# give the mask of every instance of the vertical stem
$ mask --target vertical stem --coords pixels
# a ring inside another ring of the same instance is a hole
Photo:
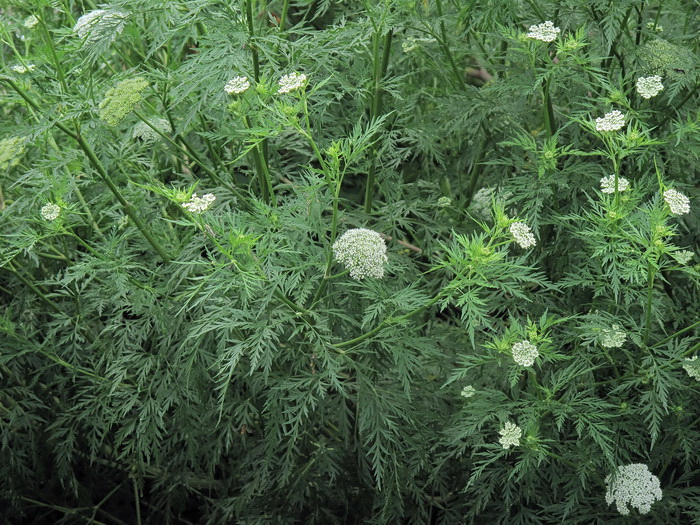
[[[136,515],[136,519],[137,525],[142,525],[140,506],[140,499],[137,484],[135,479],[133,479],[134,499]]]
[[[645,318],[645,324],[643,341],[645,345],[648,343],[650,333],[652,308],[653,290],[655,275],[653,271],[651,261],[647,261],[647,277],[648,281],[647,294],[647,300]]]
[[[543,108],[545,125],[550,139],[556,133],[556,129],[554,117],[554,113],[550,93],[550,88],[551,78],[549,75],[544,82],[543,91]]]
[[[280,18],[279,29],[280,32],[284,31],[284,29],[286,22],[289,4],[289,0],[284,0],[281,16]]]
[[[466,89],[466,84],[464,80],[463,75],[459,70],[451,52],[448,43],[441,2],[441,0],[437,0],[436,5],[439,17],[440,33],[439,43],[452,69],[453,75],[457,83],[457,87],[463,90]]]
[[[264,153],[262,143],[258,142],[253,148],[252,153],[261,194],[262,199],[267,205],[271,202],[276,205],[276,201],[270,175],[269,170]],[[253,128],[248,114],[244,118],[246,125],[249,129]]]

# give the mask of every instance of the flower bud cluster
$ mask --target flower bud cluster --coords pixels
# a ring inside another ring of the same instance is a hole
[[[288,93],[301,88],[305,85],[307,80],[307,75],[296,72],[293,72],[289,74],[282,76],[279,81],[279,88],[277,93],[280,94]]]
[[[89,44],[94,44],[106,37],[108,33],[117,34],[121,33],[127,21],[128,17],[126,13],[119,11],[110,11],[99,9],[85,14],[80,17],[73,28],[74,32],[78,34],[79,38]]]
[[[606,177],[601,178],[600,182],[601,186],[601,193],[611,194],[615,192],[615,175],[611,175]],[[626,178],[622,177],[618,177],[618,192],[622,192],[629,188],[629,182]]]
[[[153,143],[163,138],[150,126],[142,121],[135,124],[132,134],[132,138],[141,140],[145,143]],[[172,128],[168,119],[158,118],[149,122],[163,134],[172,133]]]
[[[182,207],[193,213],[197,214],[201,213],[209,208],[216,199],[215,195],[211,193],[206,194],[199,198],[195,192],[191,197],[190,201],[182,204]]]
[[[610,328],[603,329],[599,339],[601,346],[608,348],[620,348],[624,343],[627,336],[618,324],[612,324]]]
[[[100,116],[109,126],[117,126],[135,107],[142,99],[142,93],[149,85],[148,81],[141,77],[134,77],[136,78],[126,79],[116,84],[116,86],[107,91],[104,98],[99,104]]]
[[[43,218],[48,221],[52,221],[59,217],[61,209],[58,205],[52,203],[48,203],[41,208],[40,212]]]

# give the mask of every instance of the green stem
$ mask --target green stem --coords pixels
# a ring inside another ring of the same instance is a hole
[[[259,82],[259,58],[257,46],[253,41],[255,37],[253,13],[252,12],[252,0],[248,0],[245,2],[246,6],[246,15],[249,34],[249,46],[252,53],[254,73],[254,77],[256,84]]]
[[[460,72],[449,47],[446,30],[444,22],[442,6],[441,0],[436,0],[436,5],[439,19],[440,31],[440,38],[438,39],[440,46],[452,69],[453,76],[457,83],[457,87],[463,91],[467,88],[462,72]]]
[[[262,142],[258,142],[253,146],[252,153],[261,194],[262,199],[267,205],[271,202],[276,205],[276,200],[269,170],[262,147]],[[245,115],[244,120],[248,129],[252,129],[252,125],[249,116]]]
[[[653,271],[651,261],[648,261],[647,266],[647,277],[648,281],[647,294],[647,300],[645,318],[645,324],[643,341],[646,346],[650,335],[651,319],[652,310],[653,288],[654,283],[655,275]]]
[[[545,124],[548,134],[550,138],[554,136],[556,132],[555,118],[550,93],[550,89],[551,77],[548,76],[543,85],[543,108]]]
[[[686,332],[687,332],[700,325],[700,320],[677,332],[654,344],[652,347],[658,347],[679,336]]]
[[[279,29],[280,32],[284,31],[284,29],[286,22],[289,4],[289,0],[284,0],[281,16],[280,18]]]

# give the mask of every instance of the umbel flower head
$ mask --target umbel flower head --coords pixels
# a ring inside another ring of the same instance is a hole
[[[150,126],[141,120],[133,127],[132,138],[141,140],[145,143],[153,143],[163,138]],[[169,120],[162,118],[157,118],[149,121],[150,123],[162,133],[165,134],[173,132]]]
[[[61,209],[59,206],[53,203],[48,203],[41,208],[40,212],[43,218],[48,221],[52,221],[59,217]]]
[[[288,93],[303,87],[307,80],[307,75],[296,72],[292,72],[292,73],[282,76],[279,81],[279,88],[277,93],[280,94]]]
[[[85,14],[80,17],[73,28],[74,32],[78,34],[79,38],[89,44],[93,44],[105,39],[111,40],[114,36],[122,32],[128,18],[126,13],[119,11],[110,11],[99,9]]]
[[[637,509],[640,514],[647,514],[650,510],[653,503],[662,499],[662,492],[659,479],[649,471],[647,465],[638,463],[619,467],[614,475],[608,475],[605,480],[607,486],[607,490],[605,498],[608,505],[615,502],[618,511],[625,516],[630,514],[630,506]]]
[[[388,260],[386,253],[387,249],[384,239],[375,231],[363,228],[355,228],[347,231],[334,242],[332,249],[336,260],[345,265],[353,279],[360,280],[366,277],[382,278],[384,274],[384,265]]]
[[[646,77],[641,77],[636,80],[636,90],[643,98],[648,99],[657,95],[664,87],[661,82],[662,78],[657,75]]]
[[[560,32],[560,28],[554,26],[552,21],[545,21],[544,23],[530,26],[527,36],[529,38],[535,39],[546,42],[550,42],[556,39]]]
[[[216,199],[215,195],[211,193],[206,194],[201,197],[197,197],[197,193],[194,193],[191,198],[188,202],[182,204],[182,207],[186,209],[192,213],[199,214],[207,210]]]
[[[27,142],[26,137],[10,137],[0,140],[0,169],[4,169],[16,166],[20,161],[25,152],[25,146]]]
[[[506,422],[504,428],[499,431],[501,437],[498,442],[502,445],[503,449],[508,449],[512,446],[520,446],[520,439],[522,435],[522,431],[520,427],[510,422]]]
[[[248,78],[244,76],[238,76],[228,81],[224,88],[225,92],[229,94],[240,94],[244,92],[250,88],[250,83]]]
[[[530,228],[525,224],[521,222],[515,222],[510,225],[510,231],[514,238],[517,244],[526,249],[536,245],[536,241],[534,236],[531,232]]]
[[[471,385],[466,385],[462,390],[460,395],[463,397],[468,398],[472,397],[475,393],[476,392],[473,386]]]
[[[604,117],[600,117],[596,119],[596,131],[616,131],[621,129],[625,124],[625,116],[618,110],[611,111],[613,112],[606,113]]]
[[[33,64],[16,64],[11,67],[11,69],[15,72],[19,74],[23,74],[28,72],[32,72],[35,68],[36,66]]]
[[[698,355],[694,356],[695,357],[685,359],[685,363],[683,366],[683,368],[690,376],[700,382],[700,362],[697,362]]]
[[[601,186],[601,193],[611,194],[615,192],[615,175],[611,175],[606,177],[601,178],[600,182]],[[629,188],[629,182],[626,178],[622,177],[618,177],[618,192],[622,192]]]
[[[608,348],[620,348],[624,343],[627,336],[624,330],[622,330],[620,326],[616,324],[612,324],[610,328],[602,329],[599,339],[601,346]]]
[[[522,366],[527,367],[532,366],[535,360],[539,355],[537,347],[528,341],[523,341],[513,344],[512,349],[512,355],[515,362]]]
[[[31,29],[35,27],[39,22],[38,18],[34,15],[27,16],[24,20],[23,24],[25,28]]]
[[[672,214],[680,215],[689,213],[690,209],[688,197],[674,189],[668,189],[663,194],[664,201],[667,203]]]
[[[678,263],[686,265],[694,256],[694,252],[687,250],[682,250],[671,253],[672,256]]]
[[[104,98],[99,104],[100,116],[108,125],[115,126],[121,122],[135,107],[142,99],[142,92],[149,86],[148,81],[141,77],[134,77],[136,78],[126,79],[116,84],[116,86],[107,91]]]

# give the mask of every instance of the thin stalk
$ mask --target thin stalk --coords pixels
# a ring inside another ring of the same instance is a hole
[[[286,22],[288,11],[289,4],[289,0],[284,0],[282,11],[279,24],[279,31],[283,33]]]
[[[273,188],[271,178],[261,142],[257,142],[252,149],[252,154],[254,162],[262,199],[266,204],[270,204],[271,201],[276,206],[276,199]],[[248,114],[244,118],[246,125],[249,129],[253,128]]]
[[[651,260],[647,262],[647,277],[648,281],[647,292],[647,299],[645,317],[645,324],[643,341],[646,346],[650,334],[651,320],[652,308],[653,290],[655,275],[653,271]]]
[[[137,525],[142,525],[140,505],[140,499],[137,484],[135,479],[132,479],[133,488],[134,492],[134,502],[136,514],[136,521]]]
[[[457,87],[462,90],[466,90],[466,84],[464,80],[463,75],[459,70],[449,47],[446,30],[443,17],[443,13],[441,0],[436,0],[436,5],[439,19],[440,33],[439,44],[452,69],[453,76],[457,83]]]
[[[700,325],[700,319],[694,323],[685,328],[684,328],[677,332],[654,344],[652,347],[658,347],[679,336],[691,330]]]
[[[550,93],[551,76],[546,78],[543,87],[543,109],[545,125],[550,138],[554,136],[556,132],[555,118]]]

